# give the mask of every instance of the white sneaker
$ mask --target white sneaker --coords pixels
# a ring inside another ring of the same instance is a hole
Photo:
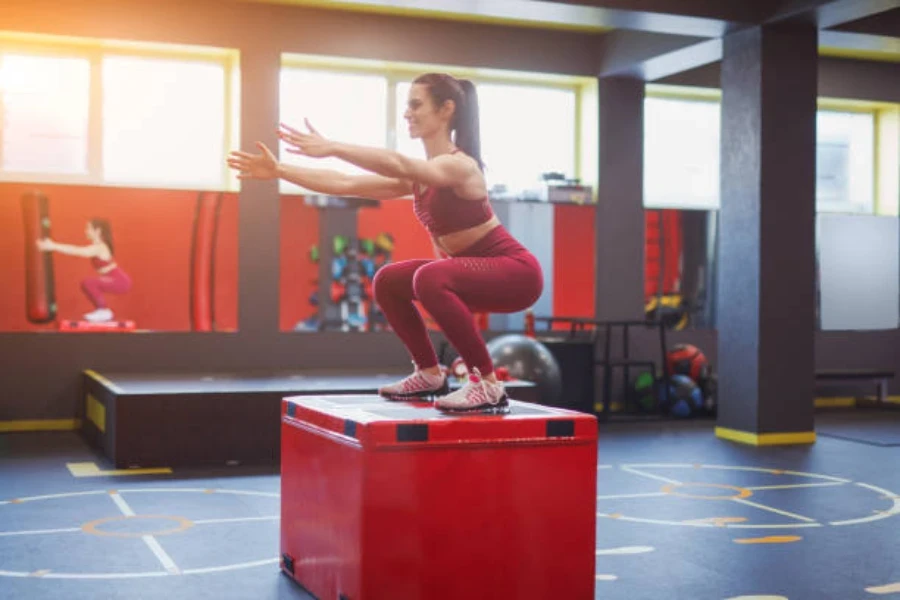
[[[435,407],[447,412],[470,413],[505,414],[509,412],[508,398],[502,382],[493,383],[483,379],[477,368],[473,368],[470,372],[468,381],[463,387],[446,396],[439,398],[435,401]]]
[[[440,375],[433,375],[416,369],[414,373],[400,381],[383,387],[379,389],[378,394],[390,400],[433,399],[449,392],[449,384],[446,376],[442,371]]]
[[[113,318],[113,314],[111,310],[107,308],[101,308],[84,315],[84,320],[91,322],[102,322],[111,321]]]

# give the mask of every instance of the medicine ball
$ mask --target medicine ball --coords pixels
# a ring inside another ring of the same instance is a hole
[[[634,403],[640,412],[652,412],[657,409],[656,380],[652,373],[648,371],[644,371],[639,374],[635,380],[632,388],[633,392]]]
[[[703,353],[695,346],[688,344],[680,344],[673,347],[667,354],[667,364],[670,376],[679,375],[685,375],[692,379],[695,383],[700,384],[709,376],[710,367],[707,359]]]
[[[669,391],[667,402],[662,408],[665,413],[678,418],[686,418],[700,413],[704,408],[703,395],[699,386],[688,375],[678,374],[670,377]]]

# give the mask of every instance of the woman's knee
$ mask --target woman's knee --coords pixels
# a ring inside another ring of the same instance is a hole
[[[372,281],[373,290],[373,294],[377,302],[380,304],[386,299],[391,298],[395,298],[402,295],[411,296],[412,290],[409,282],[409,278],[404,269],[398,264],[387,264],[378,269]]]
[[[438,296],[446,289],[447,277],[439,265],[435,264],[420,268],[415,274],[412,283],[412,287],[416,297],[421,301],[427,303],[429,299]]]

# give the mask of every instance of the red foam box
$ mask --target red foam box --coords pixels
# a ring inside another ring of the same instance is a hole
[[[320,600],[498,600],[586,600],[594,598],[596,525],[597,421],[593,415],[512,400],[508,416],[447,416],[426,403],[395,403],[373,396],[301,396],[282,399],[281,452],[281,569]]]

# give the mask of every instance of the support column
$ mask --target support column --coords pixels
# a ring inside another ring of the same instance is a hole
[[[717,436],[751,444],[812,443],[814,438],[815,242],[815,197],[817,86],[817,30],[811,25],[762,26],[732,34],[725,37],[722,70],[721,198],[717,295],[718,365],[718,419]]]
[[[238,332],[247,332],[250,339],[260,339],[260,332],[277,332],[279,327],[279,265],[280,253],[278,236],[280,208],[279,182],[274,180],[243,180],[239,194],[238,321]],[[241,148],[250,152],[259,152],[253,145],[257,141],[262,141],[277,155],[279,142],[275,128],[279,120],[279,82],[281,55],[274,47],[248,46],[241,48],[241,89],[253,91],[241,98]]]
[[[604,77],[599,80],[599,175],[598,204],[596,212],[596,272],[595,315],[600,320],[624,320],[644,318],[644,221],[643,198],[643,120],[644,81],[628,77]]]

